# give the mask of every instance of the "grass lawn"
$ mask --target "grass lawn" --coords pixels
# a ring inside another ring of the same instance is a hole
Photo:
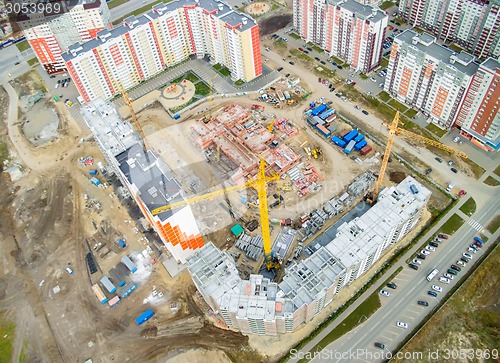
[[[431,123],[426,126],[426,129],[430,131],[434,134],[440,138],[444,136],[448,131],[442,129],[432,123]]]
[[[472,173],[473,173],[475,178],[478,179],[485,171],[486,170],[471,160],[469,159],[462,159],[464,162],[468,164],[471,169]]]
[[[453,234],[463,225],[464,221],[461,217],[456,214],[455,214],[449,218],[442,226],[440,230],[441,233],[452,235]]]
[[[29,42],[26,40],[23,41],[15,44],[19,51],[22,52],[29,49],[30,47]]]
[[[500,215],[497,215],[486,227],[487,230],[492,234],[496,232],[500,226]]]
[[[500,166],[498,166],[494,171],[495,174],[500,177]]]
[[[113,0],[109,2],[108,3],[108,8],[111,9],[112,9],[129,1],[130,0]]]
[[[195,74],[191,73],[190,73],[185,77],[188,81],[192,81],[190,82],[194,83],[200,80]]]
[[[7,321],[3,313],[0,313],[0,362],[10,362],[11,360],[12,348],[12,344],[15,337],[15,325]]]
[[[387,103],[390,105],[401,112],[402,113],[406,112],[409,109],[405,105],[398,101],[394,99],[393,99]]]
[[[314,50],[319,53],[323,53],[324,51],[323,49],[311,42],[307,42],[309,43],[305,43]]]
[[[458,209],[468,216],[471,216],[476,210],[476,204],[475,200],[471,197]]]
[[[366,74],[362,73],[360,73],[360,78],[364,80],[368,79],[368,76]]]
[[[230,76],[230,72],[228,68],[220,64],[216,64],[212,67],[215,69],[221,74],[225,77],[226,77]]]
[[[245,83],[244,81],[240,79],[241,80],[237,80],[235,83],[236,86],[240,86],[244,84]]]
[[[334,56],[332,56],[333,61],[335,62],[339,65],[340,65],[344,62],[342,60]]]
[[[391,100],[391,96],[385,91],[383,91],[379,93],[378,96],[381,99],[385,102],[389,102],[387,101]]]
[[[310,351],[311,355],[322,350],[325,347],[353,329],[372,315],[381,305],[378,291],[371,295],[361,304],[346,318],[324,338]],[[304,362],[308,360],[303,359],[299,362]]]
[[[137,16],[142,14],[150,10],[151,10],[152,6],[157,4],[161,2],[166,3],[170,2],[170,0],[155,0],[154,2],[141,7],[126,15],[114,21],[113,24],[117,25],[118,24],[122,23],[124,19],[129,17],[133,15]]]
[[[394,5],[394,3],[390,1],[386,1],[384,2],[378,7],[382,10],[386,10]]]
[[[288,34],[290,35],[289,36],[297,40],[300,40],[301,38],[299,35],[293,32],[292,32]]]
[[[405,112],[405,115],[409,118],[413,118],[418,112],[418,111],[413,109],[409,109],[409,110]]]
[[[319,67],[315,67],[314,70],[315,75],[324,78],[328,78],[333,76],[335,72],[334,70],[333,74],[331,69],[321,66],[317,66]]]
[[[172,113],[175,113],[183,109],[189,105],[197,101],[198,100],[194,97],[187,102],[179,106],[169,109]]]
[[[386,58],[382,58],[381,60],[381,64],[380,65],[382,69],[386,68],[388,66],[389,62],[390,61]]]
[[[284,50],[288,49],[287,43],[280,39],[273,42],[274,47],[278,50]]]
[[[421,34],[425,32],[424,30],[418,27],[414,27],[413,29],[417,32]]]
[[[295,56],[305,62],[313,62],[313,58],[302,52],[297,49],[292,49],[289,51],[291,55]]]
[[[474,351],[478,350],[482,351],[487,347],[498,347],[498,322],[500,318],[497,305],[498,301],[498,292],[500,288],[500,279],[496,278],[500,273],[500,249],[496,248],[487,259],[468,279],[450,299],[408,343],[400,353],[400,358],[390,361],[395,363],[418,362],[426,363],[441,361],[453,362],[468,361],[497,362],[497,359],[451,359],[447,360],[429,359],[428,353],[453,347],[458,352]],[[422,352],[422,359],[403,359],[417,352]]]
[[[500,182],[496,179],[491,176],[488,176],[484,181],[484,183],[490,186],[496,186],[500,185]]]
[[[210,92],[210,87],[206,84],[203,82],[198,82],[195,86],[195,92],[197,95],[204,96],[208,95]]]
[[[29,66],[33,66],[37,64],[38,64],[38,60],[37,58],[33,58],[27,61],[27,62]]]
[[[8,148],[6,143],[2,142],[0,142],[0,172],[4,171],[3,170],[4,162],[6,160],[8,160],[9,156]]]

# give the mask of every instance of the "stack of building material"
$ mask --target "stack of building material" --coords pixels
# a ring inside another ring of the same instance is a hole
[[[239,249],[244,252],[247,257],[255,261],[260,257],[263,252],[263,240],[261,236],[253,237],[248,235],[244,234],[237,239],[235,246]]]

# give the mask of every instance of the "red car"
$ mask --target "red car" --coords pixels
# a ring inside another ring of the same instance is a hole
[[[298,50],[303,51],[305,50],[302,48],[298,48]]]
[[[465,190],[461,190],[458,194],[459,197],[465,196],[467,193]]]
[[[389,28],[391,31],[394,30],[395,27],[394,26],[390,26],[390,28]]]
[[[321,83],[322,81],[322,79],[320,78],[318,78],[318,82]]]
[[[356,84],[356,82],[352,82],[351,85],[351,86],[355,86]]]

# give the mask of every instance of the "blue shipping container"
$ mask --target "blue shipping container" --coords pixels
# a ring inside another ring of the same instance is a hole
[[[310,116],[312,114],[312,110],[308,110],[308,112],[307,110],[305,114],[308,116]]]
[[[333,109],[329,109],[327,110],[320,115],[320,117],[323,121],[324,120],[334,113],[336,111]]]
[[[355,149],[358,151],[362,149],[363,147],[367,145],[366,139],[365,141],[364,139],[359,142],[355,144]]]
[[[118,242],[119,245],[123,248],[127,247],[126,246],[126,244],[123,239],[119,239]]]
[[[354,140],[351,140],[347,145],[345,149],[344,148],[344,152],[348,155],[350,154],[353,149],[355,145],[355,144]]]
[[[316,108],[312,111],[312,115],[315,116],[319,115],[321,113],[325,110],[326,110],[327,106],[323,104],[322,104]]]
[[[109,293],[113,293],[116,292],[116,287],[111,282],[107,276],[102,276],[104,277],[100,280],[103,285],[108,291]]]
[[[333,136],[331,140],[334,143],[342,148],[345,147],[346,143],[346,142],[336,136]]]
[[[343,140],[347,143],[348,143],[355,138],[358,134],[358,130],[352,130],[352,131],[348,133],[348,134],[344,136]]]
[[[151,310],[149,309],[147,310],[136,318],[135,320],[136,322],[139,326],[150,319],[150,318],[154,316],[154,312]]]
[[[364,135],[362,134],[358,134],[354,139],[355,142],[357,143],[364,139]]]
[[[123,262],[128,269],[133,273],[137,271],[137,268],[135,264],[131,261],[129,257],[125,255],[121,258],[121,262]]]
[[[125,286],[118,290],[117,294],[123,299],[124,298],[128,296],[133,291],[137,288],[137,284],[133,282],[130,282],[125,285]]]
[[[173,117],[175,120],[179,119],[180,117],[180,115],[178,114],[174,114]]]

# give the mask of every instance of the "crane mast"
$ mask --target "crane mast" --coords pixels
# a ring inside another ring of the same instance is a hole
[[[122,84],[121,87],[121,91],[123,99],[125,103],[128,107],[132,118],[132,122],[139,134],[143,143],[143,146],[145,150],[149,148],[148,147],[144,132],[140,124],[133,108],[133,100],[129,97],[127,92],[123,86]]]

